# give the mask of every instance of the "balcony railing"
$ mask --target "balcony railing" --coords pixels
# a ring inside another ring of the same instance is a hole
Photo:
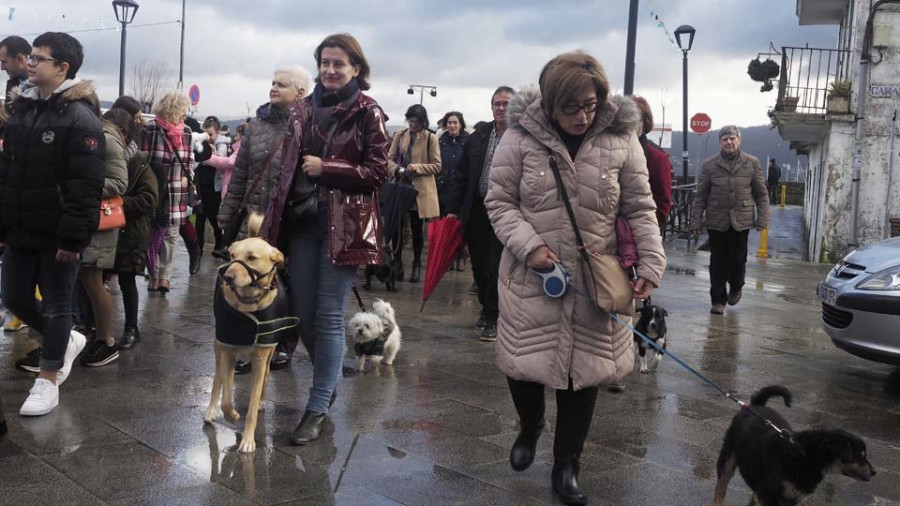
[[[835,81],[846,81],[850,79],[849,50],[788,47],[783,47],[777,100],[775,108],[775,112],[792,112],[810,114],[826,114],[827,95],[830,84]]]

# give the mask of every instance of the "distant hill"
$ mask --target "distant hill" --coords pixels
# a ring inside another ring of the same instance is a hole
[[[789,148],[789,143],[781,138],[775,129],[765,126],[743,127],[741,150],[759,158],[765,169],[767,156],[775,158],[780,165],[786,170],[785,164],[790,164],[790,170],[782,177],[793,181],[797,179],[797,170],[798,155]],[[717,135],[717,131],[712,131],[707,134],[699,135],[691,132],[688,145],[689,157],[689,174],[693,176],[697,174],[703,161],[709,156],[714,156],[719,150]],[[682,132],[672,132],[672,147],[668,151],[677,176],[682,173]],[[805,170],[808,164],[808,160],[805,155],[798,158],[803,169],[800,179],[805,179]]]

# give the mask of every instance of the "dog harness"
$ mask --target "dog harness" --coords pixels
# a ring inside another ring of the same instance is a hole
[[[235,347],[275,347],[282,338],[294,336],[298,331],[299,318],[290,316],[291,312],[288,295],[284,289],[278,290],[275,301],[268,307],[260,311],[249,313],[238,311],[228,304],[224,296],[221,283],[216,283],[214,302],[214,312],[216,323],[216,339],[222,344]],[[279,282],[277,275],[271,286],[276,289]]]
[[[386,339],[394,330],[393,324],[387,320],[382,320],[384,327],[384,331],[381,337],[367,342],[361,343],[358,342],[354,344],[354,351],[357,357],[368,356],[380,356],[384,354],[384,350]]]

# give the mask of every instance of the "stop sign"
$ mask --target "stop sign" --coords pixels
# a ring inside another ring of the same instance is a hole
[[[690,123],[690,127],[693,132],[700,134],[705,133],[709,131],[711,127],[711,119],[707,114],[703,113],[697,113],[691,118]]]

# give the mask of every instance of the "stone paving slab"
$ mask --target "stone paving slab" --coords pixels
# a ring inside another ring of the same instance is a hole
[[[25,420],[16,414],[34,378],[13,368],[13,362],[37,344],[27,331],[5,334],[0,341],[0,393],[11,433],[0,442],[0,504],[227,505],[555,504],[549,482],[556,408],[553,394],[546,397],[548,426],[539,443],[535,464],[522,474],[510,470],[507,452],[517,433],[517,418],[503,377],[494,365],[493,345],[480,342],[473,324],[478,311],[476,297],[467,293],[471,272],[450,272],[421,313],[420,285],[400,284],[400,293],[387,293],[380,285],[362,295],[369,301],[379,296],[393,302],[403,329],[403,347],[394,366],[357,373],[348,354],[336,401],[319,442],[303,447],[290,446],[287,437],[300,418],[313,375],[308,359],[301,350],[288,370],[272,372],[266,407],[255,435],[259,449],[251,456],[234,452],[243,426],[218,418],[211,427],[201,422],[211,388],[213,368],[211,302],[215,262],[208,256],[200,273],[188,278],[186,258],[178,258],[173,289],[167,296],[142,292],[140,323],[144,342],[109,366],[93,369],[77,366],[61,392],[60,407],[45,417]],[[745,399],[758,387],[778,382],[793,390],[795,407],[779,409],[796,429],[837,426],[865,437],[878,475],[869,483],[856,483],[844,477],[828,477],[808,505],[900,504],[900,369],[857,359],[835,348],[820,327],[815,286],[830,267],[799,262],[782,253],[764,261],[751,255],[743,301],[720,317],[708,314],[708,253],[685,251],[684,241],[669,241],[669,270],[653,301],[669,309],[669,349]],[[667,358],[655,374],[629,376],[625,393],[601,392],[583,460],[582,483],[594,504],[703,504],[712,502],[718,448],[736,406]],[[739,477],[731,484],[727,504],[747,504],[751,494]],[[242,415],[248,401],[248,377],[237,377],[235,398]],[[357,309],[353,300],[347,302],[348,316]]]

